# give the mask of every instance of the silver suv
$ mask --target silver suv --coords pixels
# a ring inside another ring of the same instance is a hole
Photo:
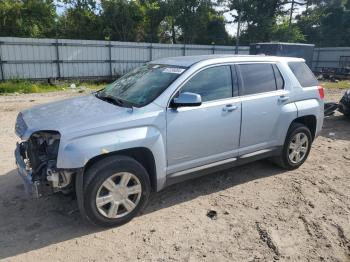
[[[103,89],[89,95],[37,106],[19,113],[16,124],[16,133],[22,140],[17,145],[15,154],[19,173],[24,180],[27,189],[36,197],[57,192],[75,192],[82,216],[91,223],[104,226],[116,226],[128,222],[146,205],[151,191],[159,191],[171,184],[219,169],[227,168],[267,157],[288,170],[298,168],[307,158],[313,141],[320,132],[323,122],[323,88],[319,86],[314,76],[302,59],[281,57],[216,55],[166,58],[153,61],[134,70]]]

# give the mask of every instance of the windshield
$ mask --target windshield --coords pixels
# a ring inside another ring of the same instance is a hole
[[[133,106],[140,107],[147,105],[155,99],[176,79],[186,70],[184,68],[164,65],[149,64],[140,67],[128,73],[111,84],[107,86],[102,90],[98,92],[98,98],[107,98],[122,101]]]

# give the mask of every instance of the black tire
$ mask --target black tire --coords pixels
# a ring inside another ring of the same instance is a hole
[[[122,225],[128,222],[138,214],[147,204],[151,189],[149,175],[143,166],[138,162],[132,158],[125,156],[111,156],[94,163],[84,174],[84,181],[83,185],[84,211],[87,220],[93,224],[105,227],[113,227]],[[127,172],[133,174],[139,181],[141,185],[141,196],[137,205],[129,214],[119,218],[108,218],[100,213],[96,205],[96,196],[101,185],[110,177],[119,172]]]
[[[312,137],[311,132],[308,127],[300,123],[292,123],[288,130],[284,145],[282,150],[281,155],[277,156],[278,157],[273,158],[273,162],[279,166],[285,169],[289,170],[293,170],[299,168],[306,160],[310,152],[312,144]],[[289,146],[292,140],[298,133],[302,133],[305,134],[308,140],[308,147],[304,157],[303,158],[300,162],[296,163],[294,163],[290,160],[289,155]]]

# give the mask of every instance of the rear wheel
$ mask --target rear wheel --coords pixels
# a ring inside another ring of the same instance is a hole
[[[292,123],[290,127],[283,147],[282,154],[274,159],[277,164],[282,167],[290,170],[295,169],[301,166],[306,160],[309,154],[311,148],[312,142],[312,136],[310,130],[305,125],[298,123]]]
[[[118,226],[128,222],[140,212],[147,203],[151,188],[148,174],[144,167],[138,162],[130,157],[122,156],[112,156],[97,162],[90,168],[87,171],[84,178],[84,208],[88,220],[94,224],[104,226]]]

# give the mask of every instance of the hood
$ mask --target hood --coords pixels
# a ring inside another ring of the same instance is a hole
[[[79,130],[88,129],[104,125],[109,123],[113,120],[119,119],[130,115],[130,109],[116,106],[101,100],[92,95],[72,98],[55,102],[42,105],[35,106],[29,109],[23,111],[19,114],[16,125],[16,132],[22,139],[29,137],[34,132],[41,130],[54,130],[61,133],[79,131]]]

